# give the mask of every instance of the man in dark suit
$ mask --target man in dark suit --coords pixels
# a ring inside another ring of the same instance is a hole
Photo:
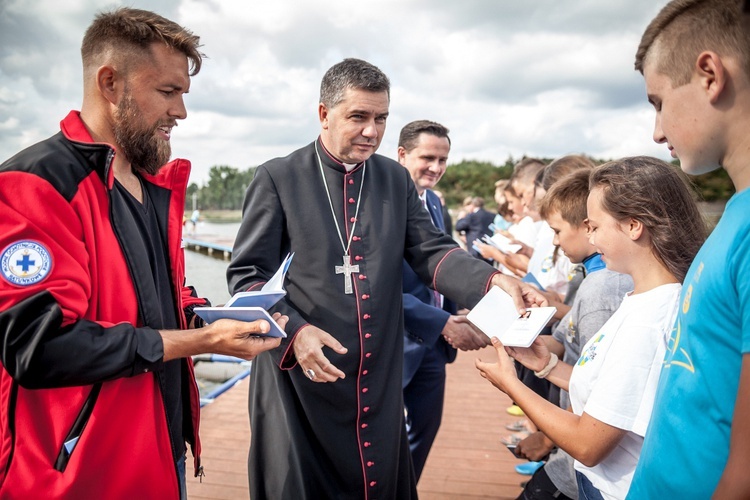
[[[403,381],[404,402],[407,412],[407,425],[409,442],[416,476],[418,481],[441,422],[445,385],[445,365],[456,358],[456,349],[469,350],[478,349],[488,344],[486,337],[475,329],[464,317],[456,315],[456,305],[425,285],[404,260],[403,266],[404,330],[404,358]],[[401,131],[398,149],[398,160],[409,172],[420,196],[436,227],[445,230],[440,200],[430,189],[439,181],[445,171],[450,147],[448,129],[438,123],[421,120],[407,124]]]
[[[482,260],[482,256],[473,247],[473,242],[478,239],[480,242],[483,235],[492,235],[492,230],[488,227],[494,220],[494,215],[483,208],[484,204],[484,200],[480,197],[475,197],[472,201],[474,208],[472,212],[456,222],[456,231],[466,231],[466,246],[471,255],[472,255]]]

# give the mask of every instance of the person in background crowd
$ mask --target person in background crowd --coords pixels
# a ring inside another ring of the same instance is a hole
[[[474,246],[474,242],[478,240],[481,241],[482,236],[492,234],[492,230],[490,227],[494,220],[493,214],[484,209],[484,200],[480,197],[474,197],[472,200],[472,210],[456,222],[456,230],[465,232],[467,249],[472,256],[481,259],[483,258]],[[491,263],[491,258],[486,260]]]

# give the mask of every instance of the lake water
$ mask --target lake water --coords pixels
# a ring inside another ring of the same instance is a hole
[[[208,298],[213,305],[224,304],[230,297],[227,286],[226,277],[226,270],[229,262],[218,258],[212,257],[189,250],[185,250],[185,263],[187,284],[195,287],[199,296]],[[221,224],[206,222],[200,222],[194,235],[190,235],[191,238],[200,239],[201,235],[234,238],[238,231],[240,223],[225,223]]]

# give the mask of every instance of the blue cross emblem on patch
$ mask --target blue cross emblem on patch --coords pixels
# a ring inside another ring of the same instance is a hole
[[[10,284],[21,286],[27,286],[38,283],[47,277],[52,267],[51,253],[42,245],[36,242],[27,240],[14,243],[7,247],[0,255],[0,273]]]

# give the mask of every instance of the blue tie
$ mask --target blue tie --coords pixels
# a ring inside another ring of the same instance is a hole
[[[435,290],[431,290],[433,291],[433,305],[438,308],[442,308],[443,302],[443,298],[441,294]],[[428,213],[433,224],[436,228],[440,229],[433,217],[432,212],[427,208],[426,194],[425,197],[422,201],[423,206]]]

